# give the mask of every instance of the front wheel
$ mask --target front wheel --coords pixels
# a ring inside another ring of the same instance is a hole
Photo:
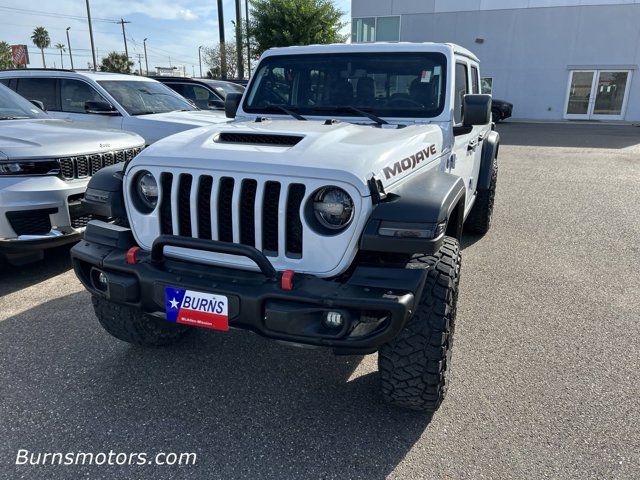
[[[450,375],[452,350],[461,262],[459,242],[452,237],[445,237],[443,245],[435,255],[421,255],[413,257],[406,268],[428,270],[427,281],[412,316],[397,337],[380,348],[378,359],[382,393],[386,402],[396,406],[433,413],[439,407],[445,396]]]
[[[483,234],[487,233],[491,225],[493,214],[498,171],[498,165],[497,158],[493,158],[490,183],[488,189],[478,190],[474,204],[464,226],[466,232],[477,234]]]

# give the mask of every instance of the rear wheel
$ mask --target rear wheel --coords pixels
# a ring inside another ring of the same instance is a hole
[[[471,211],[465,223],[465,232],[479,234],[483,234],[487,233],[491,225],[494,205],[496,185],[497,185],[498,165],[497,158],[493,158],[490,184],[488,189],[478,190],[475,202]]]
[[[445,237],[443,245],[435,255],[420,255],[412,258],[406,268],[428,270],[427,281],[414,313],[398,336],[379,350],[378,361],[382,393],[386,402],[398,406],[420,411],[435,412],[445,397],[451,370],[451,360],[461,262],[460,248],[457,239]]]
[[[122,341],[143,346],[164,346],[174,344],[183,338],[190,331],[189,327],[169,322],[144,313],[140,310],[112,302],[96,296],[91,296],[96,316],[102,326],[108,333]]]

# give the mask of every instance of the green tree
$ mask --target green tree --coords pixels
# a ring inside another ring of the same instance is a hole
[[[126,54],[113,51],[106,56],[102,58],[100,68],[101,71],[120,73],[131,73],[131,68],[133,65],[135,63],[127,58]]]
[[[60,50],[61,64],[61,68],[64,68],[63,55],[64,52],[66,52],[66,47],[65,45],[61,43],[57,43],[54,47]]]
[[[39,26],[34,29],[31,39],[34,45],[41,50],[42,60],[44,69],[46,65],[44,53],[44,49],[49,47],[51,43],[50,37],[48,31],[43,26]]]
[[[251,53],[259,55],[269,48],[297,45],[322,44],[341,42],[346,41],[346,37],[338,32],[346,25],[341,21],[344,13],[336,7],[331,0],[251,0],[252,8],[251,35],[254,39],[257,51]]]
[[[0,69],[6,69],[13,68],[12,55],[11,47],[8,43],[4,41],[0,41]]]

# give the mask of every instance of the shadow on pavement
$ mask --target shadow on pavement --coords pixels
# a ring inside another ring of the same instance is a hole
[[[554,147],[592,148],[611,149],[620,149],[640,144],[640,128],[629,125],[610,125],[563,123],[565,124],[551,123],[499,123],[496,128],[500,135],[502,145]]]
[[[21,266],[14,266],[7,263],[0,259],[0,297],[41,282],[65,272],[71,268],[70,251],[71,245],[66,245],[56,248],[45,250],[45,256],[43,260],[38,261]]]
[[[301,350],[279,344],[245,332],[219,333],[197,330],[178,346],[161,349],[142,349],[115,340],[100,328],[91,308],[89,294],[82,292],[45,303],[0,323],[0,368],[4,392],[0,410],[4,432],[0,448],[0,456],[13,462],[18,448],[41,451],[197,452],[198,464],[187,467],[77,467],[85,473],[134,477],[172,478],[179,469],[180,478],[384,478],[393,470],[424,432],[430,420],[427,415],[386,407],[379,398],[377,376],[370,365],[353,374],[364,357],[337,357],[327,350]],[[37,467],[48,478],[68,478],[76,467]],[[16,478],[34,467],[14,467]]]

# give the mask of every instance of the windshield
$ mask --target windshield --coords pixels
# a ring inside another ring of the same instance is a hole
[[[353,116],[352,106],[379,116],[396,117],[435,117],[444,110],[446,83],[446,56],[438,53],[395,53],[374,53],[325,54],[278,56],[268,57],[263,60],[252,82],[243,107],[248,113],[280,113],[282,107],[304,114],[327,116],[332,115]]]
[[[46,114],[36,107],[30,102],[11,90],[7,87],[1,84],[0,85],[0,120],[5,120],[31,118],[48,118]]]
[[[224,99],[228,93],[243,93],[246,88],[241,85],[236,84],[229,82],[223,82],[207,81],[205,80],[203,81],[213,88],[219,94],[220,94]]]
[[[184,111],[196,110],[196,108],[185,99],[163,84],[158,82],[140,81],[131,81],[106,80],[97,82],[131,115],[139,115],[186,110]]]

